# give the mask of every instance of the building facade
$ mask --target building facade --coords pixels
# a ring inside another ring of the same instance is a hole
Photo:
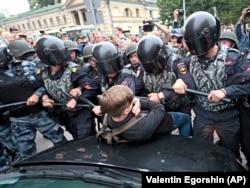
[[[76,25],[89,25],[94,23],[88,23],[89,9],[85,4],[84,0],[62,0],[61,3],[56,4],[41,8],[36,8],[24,13],[0,19],[0,24],[8,31],[10,27],[14,27],[18,28],[20,32],[25,32],[29,31],[31,33],[38,32],[39,30],[58,29],[65,27]],[[159,17],[159,10],[156,4],[156,0],[100,0],[100,3],[96,11],[102,15],[103,22],[94,24],[96,31],[100,31],[108,35],[113,34],[113,28],[117,26],[121,27],[122,29],[131,33],[132,34],[138,34],[141,32],[142,24],[143,20],[153,17],[155,18]]]

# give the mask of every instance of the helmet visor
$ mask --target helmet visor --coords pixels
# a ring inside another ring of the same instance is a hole
[[[205,54],[206,54],[209,49],[209,45],[210,46],[208,42],[207,38],[203,37],[200,37],[194,40],[187,41],[185,40],[186,43],[189,49],[191,54],[194,55],[201,56]]]
[[[41,61],[49,65],[62,65],[64,66],[69,59],[70,61],[70,56],[69,52],[67,48],[61,48],[63,49],[56,50],[44,49],[44,52],[46,56],[46,58],[41,58]]]
[[[164,56],[160,53],[164,53],[163,52],[161,49],[157,57],[153,60],[148,62],[144,61],[141,62],[143,67],[145,70],[145,72],[152,74],[157,74],[163,72],[163,71],[165,67],[165,61]]]
[[[100,61],[94,61],[96,62],[96,66],[98,70],[99,70],[101,74],[106,75],[118,72],[119,71],[123,68],[123,66],[119,55],[111,59]]]

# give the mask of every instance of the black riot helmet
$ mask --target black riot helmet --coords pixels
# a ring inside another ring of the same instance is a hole
[[[147,35],[140,39],[137,49],[137,55],[141,63],[147,73],[157,74],[163,71],[165,67],[164,48],[164,44],[162,40],[158,37],[154,35]]]
[[[106,75],[118,72],[119,71],[123,68],[123,66],[120,53],[119,54],[118,50],[114,44],[110,42],[104,41],[97,44],[93,47],[92,54],[93,60],[95,61],[97,69],[99,70],[101,74]]]
[[[82,54],[85,62],[87,62],[87,58],[92,57],[92,50],[95,44],[87,44],[83,49],[83,50]]]
[[[126,50],[126,56],[129,62],[129,55],[135,52],[136,52],[138,44],[139,43],[134,42],[130,44]]]
[[[74,50],[78,53],[76,54],[80,54],[80,50],[78,48],[76,43],[71,40],[63,40],[63,41],[65,45],[68,49],[70,51]]]
[[[9,43],[9,47],[15,58],[18,57],[22,57],[20,58],[24,57],[33,56],[34,53],[35,55],[35,50],[33,46],[28,42],[24,40],[14,40]]]
[[[9,48],[7,47],[6,43],[2,40],[0,40],[0,67],[5,67],[7,63],[10,63],[13,59],[13,55]]]
[[[42,62],[48,65],[60,65],[65,66],[68,60],[69,62],[71,58],[68,50],[63,41],[57,37],[53,36],[44,36],[39,39],[36,44],[36,52],[41,61]]]
[[[202,56],[206,54],[214,45],[218,43],[218,41],[220,34],[220,24],[219,20],[209,13],[204,11],[199,11],[190,15],[189,17],[186,21],[184,31],[184,38],[187,45],[192,55]]]

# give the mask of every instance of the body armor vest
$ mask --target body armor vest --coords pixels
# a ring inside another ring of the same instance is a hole
[[[78,65],[72,62],[70,62],[66,68],[63,74],[59,79],[53,80],[50,79],[48,73],[48,69],[45,70],[42,74],[42,78],[44,82],[45,87],[47,91],[52,97],[52,98],[58,102],[64,103],[69,100],[69,92],[72,87],[71,78],[72,70],[70,70],[74,67],[77,67]]]
[[[121,69],[117,74],[115,77],[115,78],[112,79],[112,82],[110,82],[108,77],[107,76],[103,76],[102,78],[101,89],[102,93],[107,91],[108,89],[114,85],[116,85],[122,83],[123,79],[123,77],[127,74],[129,74],[135,76],[135,75],[131,70],[127,69]]]
[[[225,46],[221,46],[221,48],[215,60],[214,60],[210,62],[200,62],[197,56],[193,56],[191,57],[190,68],[190,72],[192,75],[194,79],[196,87],[197,90],[205,93],[209,93],[211,90],[215,90],[220,89],[224,87],[226,82],[225,65],[228,50]],[[198,95],[195,95],[195,100],[197,105],[206,110],[210,111],[214,111],[214,112],[223,110],[229,107],[231,103],[227,103],[223,101],[215,102],[210,102],[206,97]]]
[[[242,103],[245,107],[250,109],[250,95],[242,97],[241,102],[242,100]],[[245,49],[244,52],[244,59],[242,60],[244,63],[245,59],[249,62],[250,62],[250,49]]]
[[[20,64],[20,69],[18,69],[18,74],[15,74],[11,69],[7,70],[4,72],[0,71],[0,83],[1,81],[0,88],[0,94],[1,92],[0,98],[0,102],[2,102],[2,104],[6,104],[18,102],[25,101],[32,95],[35,90],[34,86],[33,86],[29,80],[30,73],[26,72],[22,70],[22,66]]]
[[[168,59],[167,64],[166,62],[166,67],[163,72],[160,73],[156,75],[152,74],[148,74],[146,72],[144,76],[144,80],[145,88],[151,93],[158,93],[162,91],[162,87],[167,86],[171,87],[175,82],[177,78],[174,72],[173,71],[173,64],[174,60],[178,57],[174,54],[172,54]],[[170,108],[173,109],[177,108],[181,104],[186,100],[188,100],[188,97],[185,95],[180,95],[180,97],[176,100],[169,99],[165,100],[165,105]]]

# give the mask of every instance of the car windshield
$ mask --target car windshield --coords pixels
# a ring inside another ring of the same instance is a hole
[[[80,187],[141,187],[141,178],[139,173],[130,172],[126,172],[122,170],[118,170],[109,168],[88,166],[83,166],[77,167],[73,165],[47,165],[45,166],[37,166],[21,167],[17,170],[1,176],[0,179],[0,187],[5,187],[22,188],[26,187],[33,188],[39,187],[40,188],[67,188],[71,186],[75,188]]]

